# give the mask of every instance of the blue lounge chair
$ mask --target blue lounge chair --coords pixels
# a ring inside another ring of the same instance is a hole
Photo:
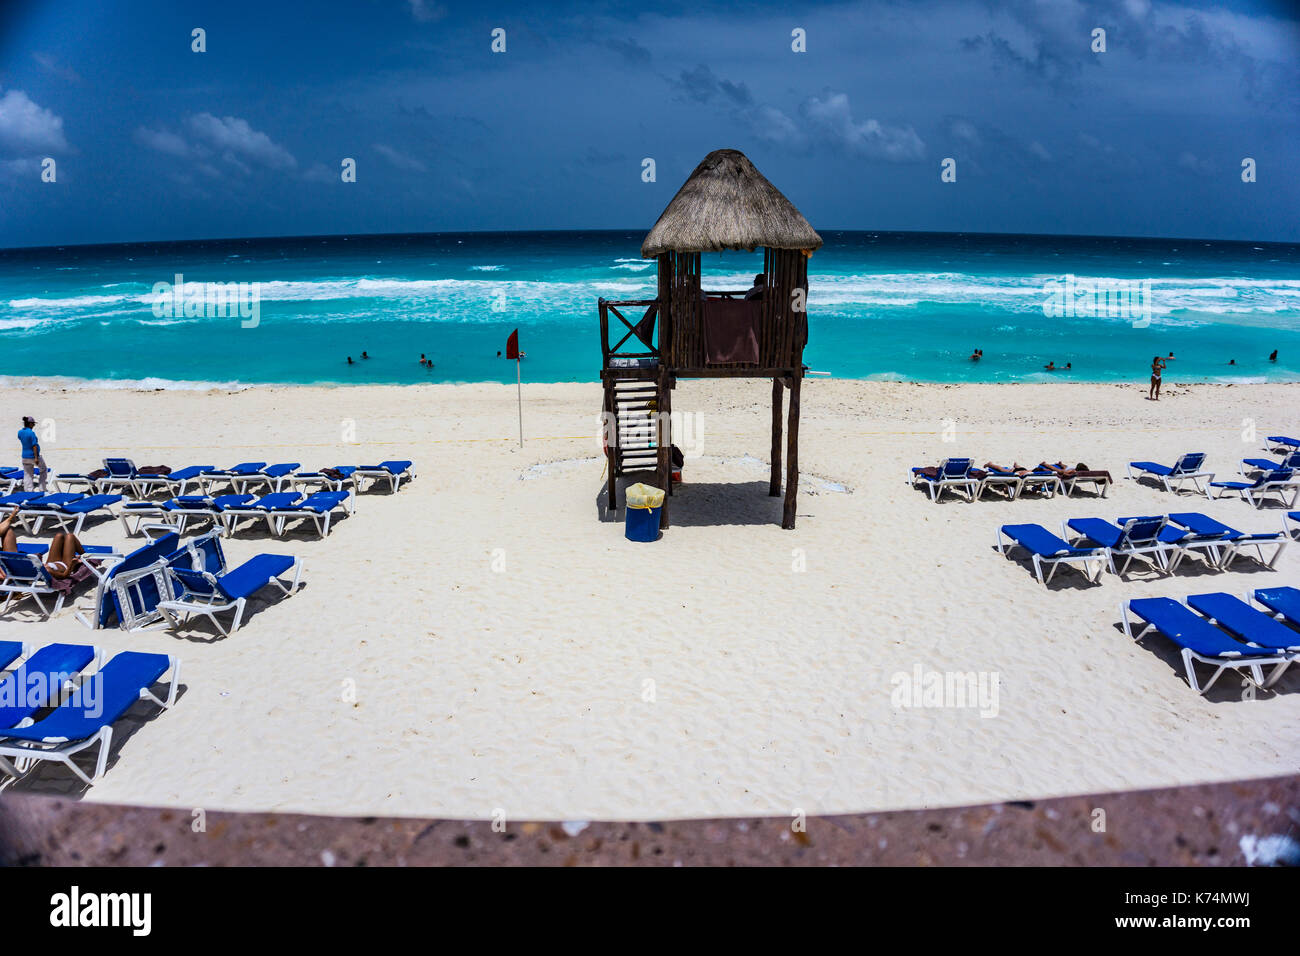
[[[1194,546],[1198,541],[1202,547],[1214,547],[1217,567],[1225,570],[1244,548],[1255,548],[1257,561],[1266,567],[1272,569],[1288,543],[1288,537],[1282,532],[1261,532],[1249,533],[1240,531],[1201,513],[1174,513],[1169,515],[1170,520],[1191,532],[1192,537],[1181,542],[1179,546]],[[1276,547],[1270,560],[1265,561],[1264,548],[1271,545]]]
[[[237,509],[254,500],[255,496],[251,494],[229,494],[217,496],[195,495],[179,496],[161,503],[147,502],[129,502],[123,506],[120,517],[128,536],[141,532],[151,537],[157,534],[173,531],[183,534],[192,523],[210,522],[215,526],[221,525],[224,515],[228,510]]]
[[[354,469],[351,476],[354,482],[358,495],[366,490],[366,482],[387,481],[391,494],[399,489],[402,481],[414,479],[413,462],[406,460],[388,460],[375,465],[361,465]]]
[[[231,504],[220,509],[220,522],[227,537],[234,535],[241,520],[249,518],[266,521],[268,533],[277,534],[275,515],[279,509],[299,503],[304,499],[300,492],[273,492],[258,498],[247,494],[248,500],[235,504]]]
[[[247,600],[267,585],[274,585],[287,597],[298,589],[302,567],[302,560],[286,555],[260,554],[222,575],[170,565],[167,569],[177,586],[174,596],[161,601],[157,606],[172,628],[179,628],[190,616],[199,615],[208,617],[223,636],[230,636],[240,627]],[[234,610],[234,614],[229,631],[222,625],[216,614]],[[294,571],[292,583],[286,586],[279,578],[290,570]]]
[[[70,579],[61,580],[53,578],[38,555],[28,552],[0,552],[0,568],[5,576],[0,582],[0,593],[6,597],[0,607],[0,614],[5,613],[16,599],[31,598],[39,608],[42,617],[47,619],[61,610],[65,599],[74,582]],[[46,606],[46,598],[54,598],[52,606]]]
[[[1062,537],[1068,539],[1071,530],[1079,537],[1068,543],[1075,548],[1101,548],[1107,552],[1109,565],[1112,572],[1122,577],[1136,556],[1145,559],[1159,571],[1170,571],[1170,564],[1166,555],[1188,533],[1169,527],[1164,516],[1119,518],[1119,525],[1097,518],[1073,519],[1062,523]],[[1114,559],[1117,554],[1125,558],[1123,566],[1117,570]]]
[[[346,491],[318,491],[302,502],[282,505],[271,509],[270,513],[276,521],[275,534],[282,536],[291,524],[296,522],[311,521],[319,537],[323,538],[328,535],[332,519],[336,510],[344,509],[352,496]]]
[[[40,499],[46,496],[39,492],[14,492],[0,497],[0,508],[8,509],[16,505],[20,506],[28,502]]]
[[[1300,589],[1293,587],[1285,586],[1273,588],[1257,589],[1251,594],[1255,601],[1260,604],[1275,616],[1279,616],[1294,626],[1300,627]]]
[[[1266,440],[1270,443],[1273,448],[1291,451],[1300,450],[1300,439],[1279,435],[1277,436],[1269,436]]]
[[[99,478],[90,473],[70,473],[57,473],[52,481],[57,492],[69,492],[91,493],[97,491]]]
[[[60,494],[33,500],[20,506],[19,517],[33,534],[38,534],[45,522],[49,521],[57,526],[60,531],[70,531],[74,534],[80,534],[86,519],[98,513],[100,517],[113,517],[112,506],[120,502],[123,496],[116,494],[78,495],[67,501],[67,496]]]
[[[1140,461],[1130,462],[1127,469],[1129,478],[1136,481],[1147,475],[1151,476],[1167,491],[1180,492],[1184,483],[1190,481],[1197,492],[1209,497],[1209,491],[1202,487],[1201,479],[1214,479],[1214,473],[1202,470],[1206,457],[1205,453],[1186,453],[1178,459],[1172,467],[1148,461]],[[1138,469],[1139,475],[1134,475],[1134,469]]]
[[[1037,580],[1044,584],[1051,580],[1060,564],[1080,563],[1082,572],[1089,581],[1099,580],[1103,568],[1109,561],[1109,553],[1105,548],[1091,547],[1082,548],[1073,546],[1041,526],[1036,524],[1002,525],[994,544],[1005,557],[1006,547],[1003,538],[1009,539],[1029,553]],[[1095,579],[1089,570],[1089,566],[1095,560],[1098,566]],[[1042,568],[1045,563],[1051,568],[1045,580]]]
[[[1254,473],[1271,471],[1279,469],[1300,469],[1300,451],[1287,454],[1281,459],[1253,458],[1243,459],[1238,471],[1244,476]]]
[[[105,628],[117,623],[122,629],[133,630],[154,622],[161,616],[155,608],[161,597],[158,575],[141,575],[140,571],[151,568],[167,555],[175,551],[179,544],[179,535],[175,532],[169,532],[125,556],[122,560],[113,564],[97,584],[91,608],[76,615],[78,620],[91,629]]]
[[[1276,469],[1262,474],[1253,481],[1232,481],[1210,482],[1210,486],[1219,489],[1219,494],[1215,497],[1220,497],[1229,492],[1234,492],[1257,508],[1262,506],[1268,495],[1273,494],[1277,495],[1285,508],[1294,508],[1300,493],[1300,482],[1292,469]],[[1287,492],[1291,492],[1291,500],[1287,501]]]
[[[1225,592],[1214,592],[1188,596],[1187,601],[1188,605],[1205,616],[1209,620],[1244,643],[1274,652],[1300,653],[1300,634],[1267,614],[1251,606],[1240,598]]]
[[[15,660],[27,653],[27,649],[23,642],[13,641],[0,641],[0,671],[4,670]]]
[[[75,684],[76,678],[93,663],[97,666],[102,656],[100,649],[86,645],[55,643],[42,647],[29,656],[18,668],[0,678],[0,730],[19,726],[41,710],[58,703],[62,691]]]
[[[240,477],[256,475],[268,464],[263,461],[256,462],[244,462],[234,465],[227,469],[208,469],[200,474],[199,479],[204,494],[210,495],[214,489],[225,485],[233,488],[233,480]]]
[[[209,465],[194,465],[175,470],[166,475],[152,476],[156,479],[153,484],[160,490],[165,491],[174,497],[185,496],[192,486],[198,490],[202,490],[201,476],[205,473],[215,470],[215,466]]]
[[[0,731],[0,768],[15,778],[25,773],[11,761],[25,762],[55,761],[65,765],[89,786],[104,774],[111,746],[113,725],[139,700],[147,699],[165,710],[173,706],[179,682],[179,661],[168,655],[126,651],[119,653],[72,692],[71,696],[41,720],[28,726]],[[96,743],[100,745],[94,772],[89,776],[74,763],[73,756]],[[154,694],[152,688],[167,672],[171,672],[169,691],[165,701]]]
[[[1139,639],[1149,630],[1153,629],[1181,648],[1181,654],[1190,687],[1204,696],[1223,672],[1230,669],[1247,673],[1255,685],[1262,688],[1270,687],[1280,678],[1295,655],[1245,644],[1237,641],[1183,604],[1165,596],[1130,600],[1120,606],[1124,633],[1132,639]],[[1204,686],[1199,683],[1194,666],[1196,661],[1217,668]],[[1135,635],[1129,618],[1130,612],[1145,624]],[[1266,679],[1263,675],[1263,668],[1271,665],[1274,669]]]
[[[298,462],[286,462],[269,465],[253,473],[231,475],[230,483],[236,492],[247,492],[263,484],[270,493],[283,491],[283,485],[302,467]]]
[[[942,461],[934,470],[934,474],[928,474],[930,469],[919,467],[911,468],[913,486],[921,485],[927,488],[932,501],[937,502],[942,496],[945,490],[959,489],[964,491],[968,501],[973,502],[979,492],[981,477],[973,473],[971,458],[949,458]]]

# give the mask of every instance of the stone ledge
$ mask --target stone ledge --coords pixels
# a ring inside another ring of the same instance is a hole
[[[190,811],[92,804],[35,796],[7,795],[0,799],[0,863],[7,865],[172,866],[289,865],[379,866],[504,865],[1031,865],[1237,866],[1249,863],[1296,862],[1300,841],[1300,776],[955,808],[809,817],[805,832],[792,832],[791,818],[775,817],[628,823],[510,822],[505,833],[493,832],[490,822],[407,818],[357,818],[268,813],[206,812],[206,832],[193,832]],[[1094,810],[1105,811],[1105,832],[1093,832]],[[1264,844],[1270,851],[1258,852],[1260,839],[1286,837]]]

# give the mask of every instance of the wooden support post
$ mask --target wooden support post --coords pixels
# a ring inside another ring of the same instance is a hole
[[[604,402],[605,418],[602,424],[605,434],[608,475],[607,508],[610,514],[617,515],[618,509],[617,486],[618,452],[618,440],[617,405],[615,399],[615,390],[612,383],[607,380],[604,384]]]
[[[798,435],[800,400],[800,389],[802,377],[802,368],[797,368],[791,379],[791,392],[788,426],[787,471],[782,528],[790,530],[795,529],[798,483]]]
[[[657,470],[659,485],[665,492],[661,513],[660,529],[669,529],[669,504],[672,481],[672,470],[671,447],[672,438],[671,425],[671,381],[667,370],[662,368],[659,375],[658,400],[656,404],[657,426],[656,432],[658,444]]]
[[[770,475],[769,496],[774,497],[779,497],[781,492],[781,468],[782,454],[781,445],[782,433],[783,387],[782,380],[778,377],[773,379],[772,410],[771,471]]]

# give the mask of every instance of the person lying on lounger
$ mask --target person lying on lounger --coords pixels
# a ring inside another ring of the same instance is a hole
[[[1032,472],[1030,469],[1013,462],[1012,467],[1004,469],[1002,466],[990,461],[985,463],[984,468],[993,471],[1008,471],[1022,477]]]
[[[45,557],[45,568],[53,579],[65,579],[71,576],[80,565],[84,548],[76,537],[72,533],[59,532],[53,539]],[[0,545],[5,552],[15,553],[18,548],[17,536],[13,528],[19,509],[16,505],[11,512],[0,523]]]
[[[1041,461],[1038,467],[1051,472],[1062,478],[1102,479],[1108,481],[1112,478],[1108,471],[1090,469],[1083,463],[1079,462],[1075,468],[1067,468],[1063,462],[1051,463]]]

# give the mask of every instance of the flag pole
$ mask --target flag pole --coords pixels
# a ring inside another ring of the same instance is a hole
[[[516,359],[517,377],[517,387],[519,418],[519,443],[521,449],[523,445],[522,424],[522,401],[520,360],[517,355]]]

